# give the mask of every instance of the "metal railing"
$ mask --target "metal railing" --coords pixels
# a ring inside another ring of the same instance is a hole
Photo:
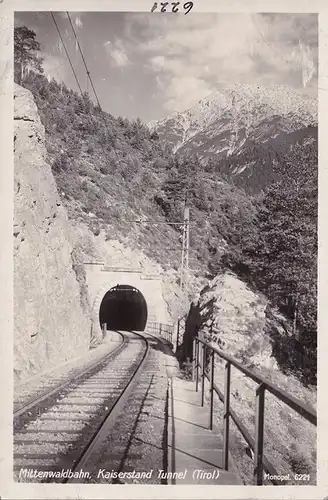
[[[196,392],[201,382],[201,405],[204,406],[205,394],[205,379],[209,380],[210,388],[209,430],[213,430],[214,392],[224,404],[223,427],[223,468],[228,471],[229,445],[229,428],[231,418],[254,453],[254,484],[263,486],[263,474],[264,470],[272,476],[277,476],[278,474],[275,468],[264,455],[264,449],[265,390],[272,394],[312,424],[317,426],[317,418],[315,410],[279,388],[274,384],[245,367],[236,360],[198,337],[194,337],[193,344],[193,379],[196,383]],[[236,368],[259,385],[255,390],[256,398],[255,440],[250,434],[244,424],[240,421],[230,405],[231,366]],[[215,356],[219,356],[225,362],[224,393],[215,385]],[[209,357],[209,374],[206,370],[207,357]],[[271,480],[273,484],[278,484],[277,481]]]
[[[183,336],[185,331],[187,318],[187,314],[181,318],[178,319],[177,326],[176,348],[176,352],[177,352],[179,347],[183,342]]]
[[[153,322],[148,322],[145,331],[159,338],[162,338],[166,340],[172,344],[173,330],[174,329],[173,325],[166,324]]]

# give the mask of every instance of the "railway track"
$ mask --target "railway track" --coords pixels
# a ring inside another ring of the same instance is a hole
[[[16,410],[14,421],[14,478],[19,481],[56,482],[68,482],[78,472],[104,438],[105,434],[114,424],[130,394],[135,382],[141,373],[149,351],[149,343],[146,335],[125,331],[123,344],[108,356],[106,360],[84,373],[39,396]]]
[[[124,483],[129,484],[167,484],[160,476],[159,471],[167,471],[168,461],[167,429],[168,409],[167,405],[168,389],[167,366],[171,364],[170,356],[174,355],[165,347],[166,341],[157,338],[147,333],[149,345],[149,352],[138,381],[134,386],[120,414],[113,424],[109,421],[104,427],[102,436],[89,450],[80,463],[81,469],[90,475],[83,482],[102,484]],[[73,479],[68,482],[81,482],[81,478]]]
[[[32,392],[28,388],[27,395],[23,393],[18,397],[14,399],[14,421],[17,421],[23,414],[26,418],[28,412],[34,408],[40,407],[42,403],[59,392],[76,383],[84,377],[95,372],[103,362],[105,363],[116,356],[125,345],[126,338],[120,332],[116,332],[121,336],[121,341],[116,348],[112,350],[101,358],[96,360],[95,362],[76,370],[76,369],[69,370],[68,373],[51,375],[51,373],[40,381]]]

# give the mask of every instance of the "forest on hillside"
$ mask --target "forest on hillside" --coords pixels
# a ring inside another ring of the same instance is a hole
[[[135,219],[154,219],[168,222],[181,219],[183,206],[187,202],[191,213],[191,272],[208,279],[227,269],[234,271],[255,289],[263,292],[275,306],[288,316],[304,347],[316,360],[317,338],[317,165],[318,159],[317,142],[296,142],[287,150],[280,149],[272,162],[269,155],[261,158],[261,148],[252,159],[278,175],[271,175],[266,188],[256,195],[249,195],[244,190],[233,185],[216,162],[203,165],[196,156],[174,154],[166,144],[139,119],[131,121],[121,117],[116,118],[101,109],[86,92],[81,94],[66,87],[65,83],[47,79],[43,72],[40,48],[34,32],[25,27],[16,27],[15,32],[15,82],[28,89],[33,93],[46,134],[47,155],[59,189],[71,217],[86,222],[96,234],[102,229],[113,239],[123,235],[138,244],[164,267],[179,269],[181,227],[162,224],[160,227],[134,224]],[[312,382],[316,368],[314,360],[304,377]]]

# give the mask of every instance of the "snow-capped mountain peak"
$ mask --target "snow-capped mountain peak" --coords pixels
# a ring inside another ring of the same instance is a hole
[[[301,128],[317,124],[317,99],[304,95],[285,85],[273,85],[267,86],[236,84],[216,92],[200,101],[188,110],[176,113],[162,120],[149,123],[149,127],[156,130],[172,147],[175,151],[182,150],[194,152],[203,157],[215,155],[230,155],[238,152],[246,143],[259,141],[264,142],[275,137],[281,133],[289,133]]]

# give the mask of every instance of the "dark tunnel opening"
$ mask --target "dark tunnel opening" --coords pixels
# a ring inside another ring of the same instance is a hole
[[[145,329],[147,321],[147,305],[143,295],[138,289],[128,285],[119,285],[109,290],[104,296],[100,306],[99,315],[100,327],[105,323],[107,324],[107,330],[143,331]]]

